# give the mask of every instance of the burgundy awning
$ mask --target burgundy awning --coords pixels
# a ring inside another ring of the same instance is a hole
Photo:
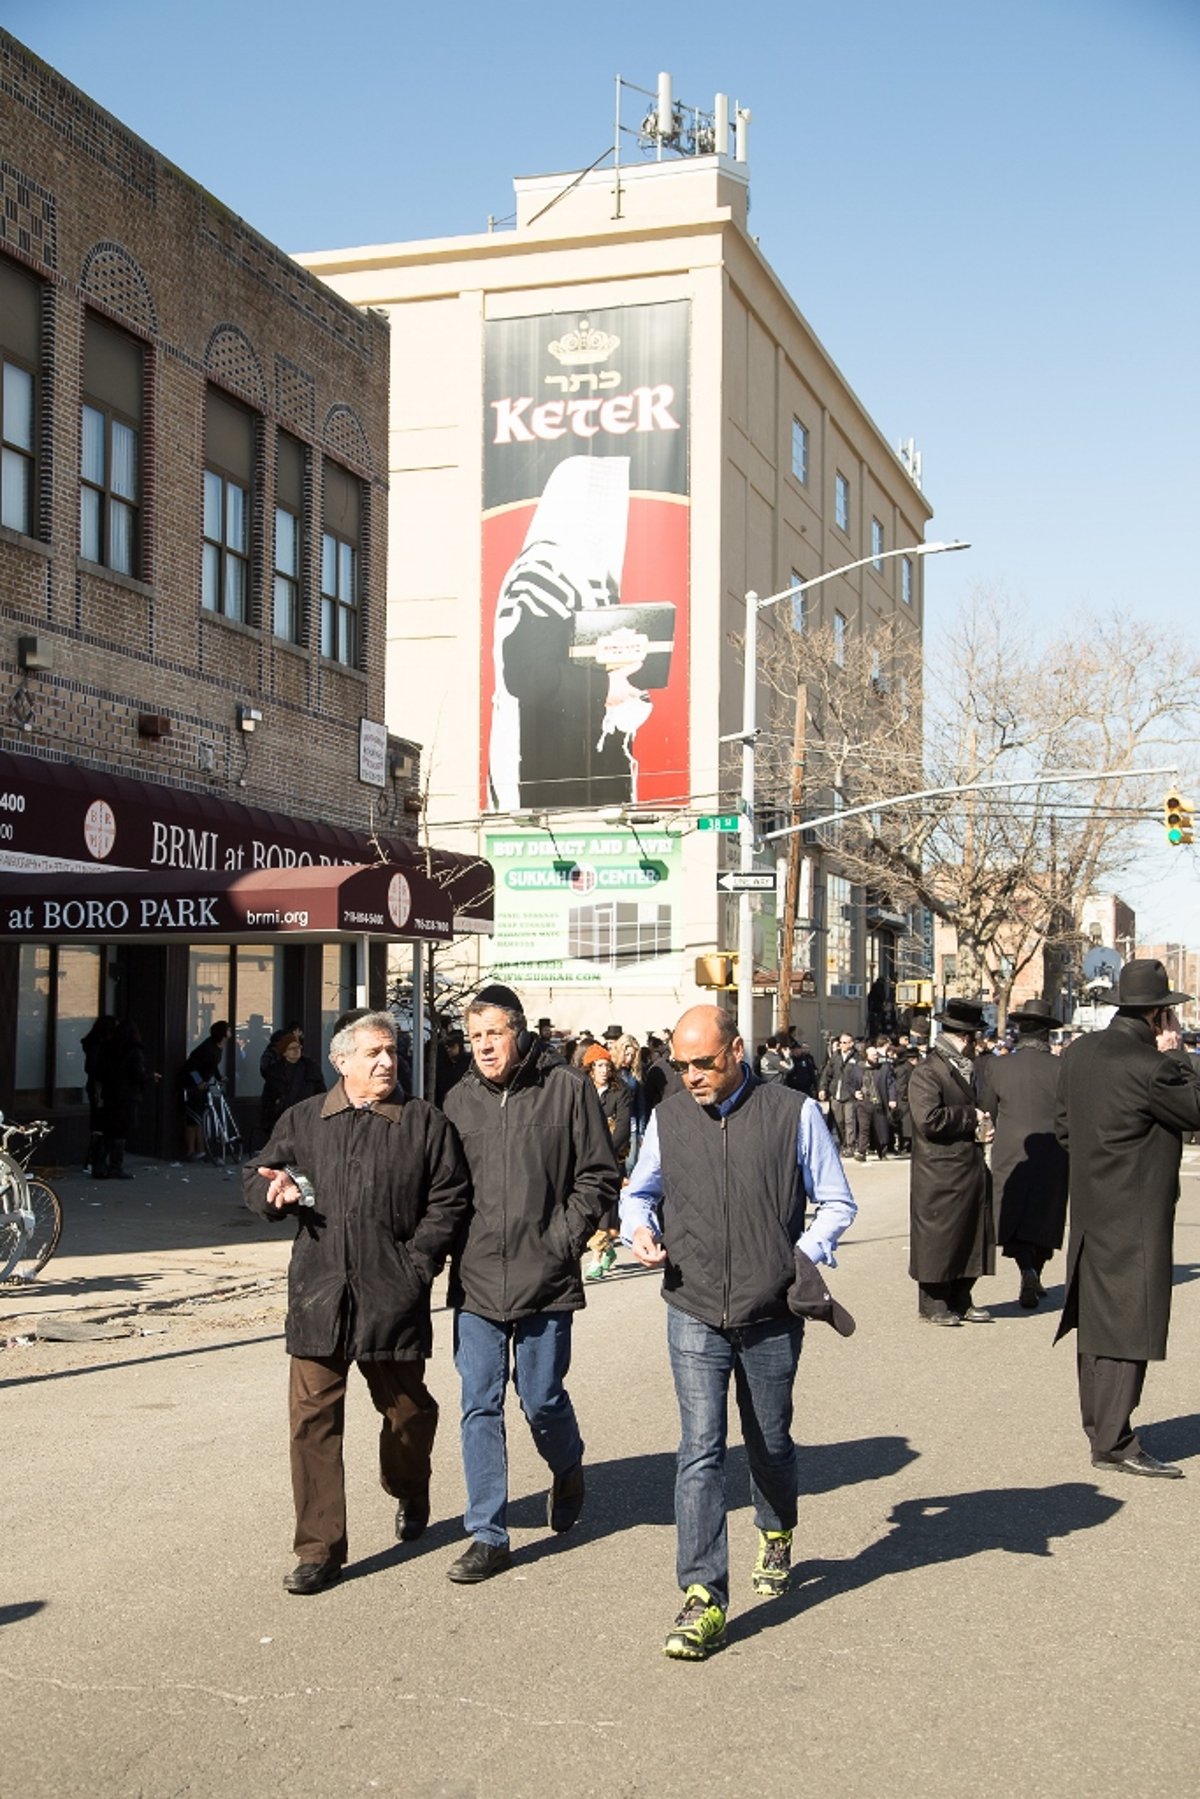
[[[159,871],[107,871],[18,873],[0,868],[0,938],[40,941],[113,940],[255,941],[279,936],[333,938],[367,935],[397,941],[445,941],[455,930],[447,893],[420,870],[383,865],[310,867],[226,873]]]
[[[457,931],[490,931],[493,917],[493,873],[486,859],[441,849],[424,849],[405,837],[353,830],[319,821],[295,818],[240,804],[212,793],[106,773],[76,762],[0,752],[0,865],[29,868],[52,861],[95,870],[193,871],[203,875],[377,863],[381,855],[418,885],[423,880],[435,886],[443,899],[428,915],[440,918],[448,904]],[[57,871],[47,894],[57,893],[66,868]]]

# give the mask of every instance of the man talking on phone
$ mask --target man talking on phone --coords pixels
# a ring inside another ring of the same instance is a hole
[[[1174,1215],[1178,1197],[1182,1133],[1200,1128],[1200,1077],[1182,1047],[1179,1020],[1173,1006],[1192,997],[1171,991],[1164,964],[1155,959],[1134,959],[1120,972],[1117,1011],[1106,1030],[1077,1038],[1062,1055],[1055,1132],[1070,1157],[1070,1231],[1066,1298],[1056,1340],[1073,1329],[1078,1330],[1078,1376],[1083,1428],[1090,1442],[1093,1465],[1139,1476],[1181,1478],[1182,1469],[1156,1459],[1141,1446],[1130,1419],[1140,1400],[1148,1360],[1165,1360],[1172,1288]]]

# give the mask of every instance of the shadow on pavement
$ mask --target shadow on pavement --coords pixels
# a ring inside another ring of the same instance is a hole
[[[844,1594],[854,1592],[884,1578],[993,1551],[1049,1557],[1053,1538],[1108,1523],[1123,1504],[1087,1482],[1071,1482],[1045,1488],[1005,1488],[904,1500],[892,1508],[890,1533],[847,1561],[804,1560],[795,1571],[792,1588],[782,1599],[733,1619],[728,1640],[740,1642]]]
[[[280,1330],[251,1337],[164,1351],[144,1356],[133,1355],[117,1360],[85,1365],[16,1377],[0,1379],[0,1390],[27,1385],[42,1384],[85,1376],[182,1358],[223,1353],[253,1345],[281,1340],[284,1333]],[[139,1340],[134,1334],[116,1340],[132,1343]]]
[[[675,1456],[674,1451],[586,1464],[587,1502],[578,1527],[560,1537],[548,1536],[520,1549],[519,1560],[527,1564],[584,1540],[597,1540],[642,1525],[670,1526],[674,1523]],[[876,1437],[824,1445],[798,1446],[801,1498],[873,1480],[889,1478],[916,1459],[917,1453],[904,1437]],[[734,1445],[727,1451],[724,1480],[731,1510],[750,1504],[749,1468],[744,1446]],[[511,1528],[546,1528],[545,1490],[509,1502],[508,1521]]]
[[[1161,1460],[1177,1462],[1200,1453],[1200,1412],[1159,1421],[1146,1426],[1137,1425],[1137,1433],[1145,1448]]]
[[[1172,1278],[1172,1285],[1177,1286],[1189,1283],[1200,1278],[1200,1264],[1179,1263],[1174,1266]]]
[[[0,1604],[0,1626],[21,1621],[35,1615],[45,1607],[46,1601],[27,1601]]]

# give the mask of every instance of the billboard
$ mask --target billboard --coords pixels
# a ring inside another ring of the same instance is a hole
[[[679,967],[678,929],[682,914],[682,838],[665,832],[587,831],[549,836],[528,831],[492,832],[487,835],[487,854],[495,870],[495,922],[490,975],[513,984],[607,988],[619,983],[623,988],[675,986]]]
[[[678,804],[688,795],[689,302],[674,301],[488,321],[485,328],[484,479],[482,536],[481,801],[484,812]]]

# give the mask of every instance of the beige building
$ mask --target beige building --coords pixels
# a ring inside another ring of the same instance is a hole
[[[717,892],[718,872],[736,865],[737,838],[700,822],[737,809],[738,747],[719,742],[741,726],[743,598],[920,541],[932,508],[823,348],[747,229],[748,165],[728,154],[703,155],[516,180],[516,227],[485,234],[308,254],[299,260],[359,307],[382,310],[391,325],[387,715],[425,747],[429,824],[440,842],[491,853],[497,876],[497,937],[469,947],[485,972],[516,984],[531,1011],[566,1027],[657,1029],[697,998],[696,957],[737,947],[734,905]],[[800,888],[812,968],[792,1012],[803,1033],[863,1022],[869,969],[882,961],[862,889],[827,891],[814,851]],[[922,631],[922,560],[893,556],[815,590],[808,619],[858,633],[896,615]],[[587,712],[596,694],[546,705],[535,730],[526,694],[558,652],[537,645],[515,673],[507,634],[559,619],[600,684],[600,734]],[[630,672],[598,630],[633,603],[642,662]],[[762,930],[764,974],[756,1032],[771,1029],[770,967],[777,935],[768,893]]]

